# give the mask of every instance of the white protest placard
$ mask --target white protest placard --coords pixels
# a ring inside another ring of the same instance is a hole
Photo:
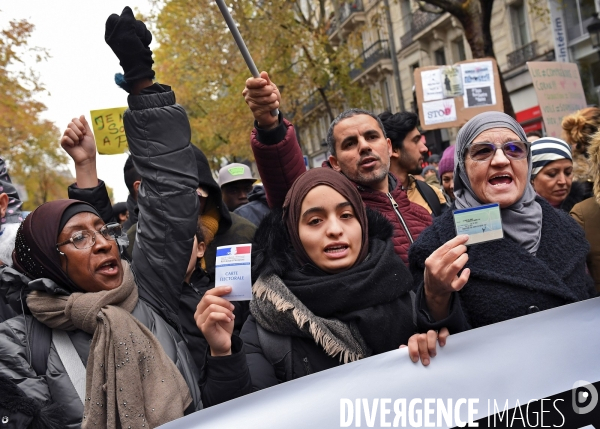
[[[547,134],[553,137],[560,137],[562,133],[562,121],[564,117],[586,107],[587,104],[577,64],[560,62],[528,62],[527,65],[529,69],[544,122]]]
[[[195,413],[161,426],[165,429],[235,428],[253,429],[276,428],[288,429],[356,427],[426,427],[449,428],[463,426],[470,418],[481,422],[480,427],[522,427],[525,421],[529,427],[581,428],[600,420],[599,392],[589,388],[591,403],[596,400],[596,407],[589,411],[571,400],[582,380],[598,385],[600,378],[599,354],[600,336],[595,334],[600,324],[600,297],[536,313],[450,336],[445,347],[440,348],[428,367],[410,361],[406,347],[290,381]],[[499,422],[497,410],[509,410],[521,405],[523,415]],[[560,402],[555,396],[562,393],[563,398]]]
[[[451,98],[442,100],[427,102],[422,104],[423,114],[425,125],[428,125],[456,121],[457,119],[455,100]]]
[[[217,247],[215,270],[215,287],[222,286],[232,286],[232,293],[223,296],[223,298],[233,301],[252,300],[251,261],[251,244],[239,244],[235,245]]]
[[[432,70],[426,70],[421,72],[421,76],[423,88],[423,97],[424,101],[429,101],[442,99],[443,97],[442,78],[440,69],[436,69]]]
[[[464,107],[478,107],[496,104],[496,96],[494,87],[493,70],[493,63],[490,61],[481,61],[461,64],[461,69],[464,91]]]

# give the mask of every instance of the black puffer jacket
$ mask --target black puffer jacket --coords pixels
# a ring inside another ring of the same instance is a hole
[[[270,333],[259,326],[254,317],[250,316],[244,325],[240,336],[242,341],[234,336],[232,355],[224,358],[208,356],[201,378],[203,401],[206,406],[214,405],[254,391],[264,389],[291,380],[341,365],[339,357],[330,357],[313,339]],[[265,218],[257,231],[253,256],[253,276],[276,274],[284,278],[284,273],[289,270],[298,269],[280,211],[276,210]],[[396,263],[387,266],[397,267],[399,277],[411,281],[409,273],[400,259],[394,252],[391,240],[393,227],[382,215],[367,208],[370,247],[375,247],[375,241],[379,241]],[[396,314],[398,325],[408,327],[405,331],[406,340],[414,331],[411,297],[407,292],[403,298],[406,314]],[[240,345],[243,340],[244,353]]]
[[[423,276],[425,260],[439,247],[457,235],[452,213],[447,213],[435,221],[433,225],[423,233],[409,251],[410,267],[416,285],[419,289],[417,293],[417,307],[419,311],[419,328],[421,332],[446,326],[453,333],[483,326],[586,299],[594,296],[593,281],[586,272],[585,262],[589,247],[582,230],[567,213],[555,209],[540,196],[535,199],[541,205],[543,217],[541,240],[536,256],[531,254],[509,238],[473,245],[468,248],[469,259],[466,265],[471,271],[468,282],[460,292],[454,294],[451,311],[447,319],[436,322],[429,317],[423,293]]]
[[[156,336],[168,356],[174,361],[190,388],[193,400],[188,412],[202,408],[198,380],[198,371],[180,334],[170,325],[179,326],[179,300],[182,284],[191,254],[199,205],[196,190],[198,179],[191,146],[189,123],[184,109],[175,103],[175,95],[169,88],[155,84],[140,95],[128,97],[130,111],[125,112],[124,122],[135,167],[143,178],[139,194],[139,228],[131,267],[133,271],[140,298],[132,314]],[[36,374],[30,364],[29,339],[31,316],[20,316],[0,324],[0,374],[19,381],[19,386],[28,397],[47,403],[59,403],[63,405],[67,428],[80,428],[83,412],[83,406],[53,346],[49,351],[46,374]],[[43,284],[47,292],[53,292],[50,286],[54,283],[47,279],[38,280],[30,284],[24,276],[19,276],[5,268],[0,274],[0,293],[6,294],[14,308],[20,309],[19,296]],[[91,335],[75,330],[69,335],[83,363],[87,364]],[[103,208],[96,206],[102,214]],[[105,202],[110,208],[110,201]]]

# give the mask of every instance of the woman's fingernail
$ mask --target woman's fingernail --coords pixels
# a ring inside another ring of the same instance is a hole
[[[429,365],[430,361],[430,360],[426,358],[422,360],[423,365],[425,366]]]

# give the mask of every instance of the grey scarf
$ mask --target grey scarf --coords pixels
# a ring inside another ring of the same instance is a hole
[[[506,128],[517,134],[522,141],[526,141],[526,136],[521,126],[512,117],[500,112],[486,112],[478,115],[467,122],[458,133],[456,144],[454,164],[454,194],[456,198],[455,202],[458,209],[477,207],[483,204],[477,197],[472,188],[465,169],[465,158],[467,146],[481,133],[492,128]],[[529,180],[532,169],[531,149],[527,155],[528,164],[528,175],[524,179],[527,184],[524,192],[520,199],[509,207],[501,209],[501,214],[504,233],[532,254],[537,252],[541,236],[542,216],[542,208],[535,200],[536,194]]]
[[[279,277],[275,275],[265,277],[261,276],[255,283],[252,288],[255,299],[250,302],[250,307],[252,314],[260,325],[267,330],[282,335],[288,335],[313,339],[331,357],[339,356],[340,362],[347,363],[369,356],[364,340],[356,328],[348,325],[336,319],[329,319],[318,317],[313,313],[290,291]]]

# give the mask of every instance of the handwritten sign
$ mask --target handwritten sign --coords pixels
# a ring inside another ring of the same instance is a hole
[[[562,133],[562,121],[563,117],[586,107],[587,105],[578,69],[576,63],[550,62],[527,62],[545,124],[547,134],[552,137],[560,137]]]
[[[127,107],[119,107],[117,108],[103,109],[90,111],[91,119],[96,142],[97,149],[99,154],[120,154],[125,152],[128,148],[128,144],[124,128],[123,119],[123,115]]]

